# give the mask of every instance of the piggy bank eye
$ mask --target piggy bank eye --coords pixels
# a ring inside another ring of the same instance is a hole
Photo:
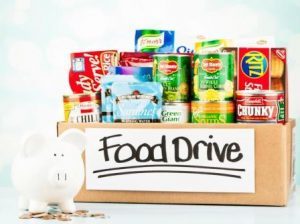
[[[62,157],[64,157],[64,154],[61,154]]]
[[[57,155],[55,152],[54,154],[55,158]]]

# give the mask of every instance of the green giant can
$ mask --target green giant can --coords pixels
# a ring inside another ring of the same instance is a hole
[[[192,100],[209,101],[228,101],[233,100],[234,84],[233,85],[234,75],[234,57],[232,53],[224,52],[220,53],[211,53],[195,54],[194,57],[193,79]]]
[[[164,102],[189,102],[190,98],[190,91],[189,86],[191,74],[191,55],[171,54],[157,54],[153,56],[154,60],[153,65],[153,80],[162,84],[163,88],[163,98]]]

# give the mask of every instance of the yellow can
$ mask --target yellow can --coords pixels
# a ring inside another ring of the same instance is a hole
[[[231,101],[208,102],[199,101],[192,101],[191,106],[191,119],[192,123],[233,123],[235,119],[234,112],[235,112],[234,108],[234,103]]]

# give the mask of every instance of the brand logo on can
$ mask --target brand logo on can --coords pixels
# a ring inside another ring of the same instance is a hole
[[[242,71],[247,77],[252,78],[259,78],[263,76],[267,73],[268,67],[268,60],[266,56],[262,53],[257,51],[250,51],[245,54],[241,61],[241,67]]]
[[[170,75],[178,71],[178,63],[175,61],[170,61],[166,60],[164,61],[160,61],[158,65],[158,70],[162,73],[166,75]]]
[[[210,58],[208,59],[203,59],[201,65],[202,69],[208,73],[214,73],[221,70],[223,67],[222,61],[220,59]]]

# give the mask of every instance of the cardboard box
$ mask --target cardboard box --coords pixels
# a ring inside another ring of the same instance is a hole
[[[77,128],[83,130],[88,128],[109,130],[110,129],[139,129],[144,130],[148,129],[155,130],[159,133],[167,128],[176,130],[179,134],[184,132],[185,129],[194,130],[209,130],[228,129],[232,130],[237,129],[236,132],[243,129],[250,129],[254,130],[255,142],[254,147],[255,153],[255,189],[254,193],[239,193],[189,192],[129,191],[103,190],[86,190],[86,185],[85,183],[75,200],[79,202],[115,202],[138,203],[161,203],[184,204],[224,204],[247,205],[262,205],[283,206],[287,205],[289,197],[293,189],[294,171],[293,173],[294,150],[293,148],[295,120],[290,119],[285,125],[277,124],[211,124],[207,125],[193,124],[163,124],[159,123],[155,124],[124,124],[82,123],[80,124],[60,122],[57,125],[57,131],[58,135],[71,128]]]

